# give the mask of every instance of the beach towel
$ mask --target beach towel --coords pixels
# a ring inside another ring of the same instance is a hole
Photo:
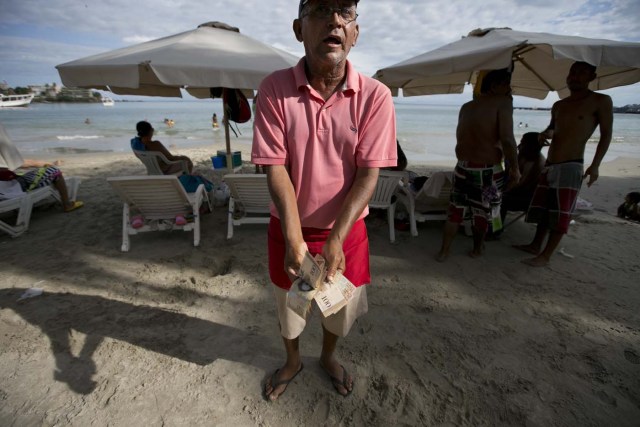
[[[9,181],[7,180],[0,180],[0,200],[4,200],[23,196],[25,193],[22,188],[21,184],[16,180]]]
[[[12,170],[19,168],[24,162],[24,161],[20,153],[10,139],[5,129],[0,122],[0,168],[6,168]]]
[[[192,193],[196,192],[200,184],[204,184],[206,193],[213,190],[213,183],[205,178],[199,175],[192,175],[184,174],[178,177],[182,185],[187,193]]]
[[[229,120],[238,123],[244,123],[250,120],[251,116],[251,108],[246,97],[241,90],[217,87],[210,89],[211,98],[222,97],[223,99],[223,103],[226,109],[226,114]]]
[[[23,174],[18,173],[18,179],[23,186],[23,190],[28,192],[37,188],[41,188],[51,184],[63,173],[56,166],[46,166],[27,171]]]
[[[566,162],[564,163],[546,165],[542,172],[526,217],[526,222],[546,224],[552,230],[566,235],[572,215],[576,207],[576,202],[583,178],[583,164],[579,162]]]

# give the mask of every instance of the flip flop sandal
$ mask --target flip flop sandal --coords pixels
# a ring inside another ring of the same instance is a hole
[[[265,384],[263,391],[263,397],[268,401],[273,401],[269,397],[271,393],[273,393],[277,387],[281,385],[285,385],[285,389],[279,394],[276,400],[282,396],[286,390],[288,385],[303,369],[304,365],[302,363],[299,369],[292,377],[287,380],[276,381],[277,375],[280,369],[276,369],[272,375],[270,384],[272,389],[270,393],[267,393],[266,390],[267,385]]]
[[[348,373],[345,367],[341,363],[341,367],[343,371],[343,376],[342,380],[330,374],[327,370],[323,368],[329,377],[334,387],[338,394],[344,397],[348,396],[352,393],[354,384],[352,382],[352,389],[350,390],[348,389],[347,384]],[[343,387],[347,392],[346,394],[342,394],[339,387]]]
[[[81,201],[74,201],[72,206],[68,207],[63,210],[66,212],[70,212],[76,209],[80,208],[85,204]]]

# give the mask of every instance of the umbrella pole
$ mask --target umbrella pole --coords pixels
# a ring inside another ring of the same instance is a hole
[[[226,149],[226,161],[227,169],[232,172],[234,171],[232,160],[231,148],[230,144],[229,125],[229,119],[227,115],[227,105],[223,103],[223,119],[225,135]]]

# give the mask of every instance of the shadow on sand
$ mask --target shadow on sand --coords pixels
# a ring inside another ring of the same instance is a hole
[[[56,361],[55,379],[67,383],[73,391],[83,394],[91,393],[97,385],[92,378],[96,371],[96,365],[91,357],[105,337],[116,339],[158,353],[203,366],[211,363],[219,358],[247,364],[259,365],[259,359],[255,357],[257,348],[261,349],[260,353],[276,351],[268,338],[258,334],[186,315],[181,313],[160,308],[128,303],[96,296],[67,293],[46,293],[39,297],[17,301],[25,289],[0,289],[0,309],[11,309],[27,322],[40,328],[50,339],[52,351]],[[71,333],[72,329],[87,335],[78,357],[72,354]],[[256,366],[266,370],[269,366]]]

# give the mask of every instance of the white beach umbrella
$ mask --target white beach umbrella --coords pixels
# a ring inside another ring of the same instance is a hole
[[[174,97],[181,97],[181,89],[198,98],[211,98],[210,88],[219,87],[240,89],[252,95],[252,90],[257,89],[263,78],[274,71],[290,67],[298,63],[298,58],[288,53],[241,34],[238,29],[219,22],[209,22],[193,30],[61,64],[56,66],[64,86],[107,90],[117,94]],[[231,166],[228,121],[224,119],[228,166]]]
[[[475,83],[479,71],[513,67],[511,84],[514,94],[543,100],[550,91],[557,91],[561,98],[569,95],[565,80],[573,61],[583,61],[596,66],[598,77],[590,85],[591,90],[606,89],[640,82],[640,43],[625,42],[541,33],[515,31],[508,28],[473,30],[460,40],[377,71],[374,77],[390,87],[396,96],[400,87],[404,96],[455,93],[462,93],[466,83]]]

